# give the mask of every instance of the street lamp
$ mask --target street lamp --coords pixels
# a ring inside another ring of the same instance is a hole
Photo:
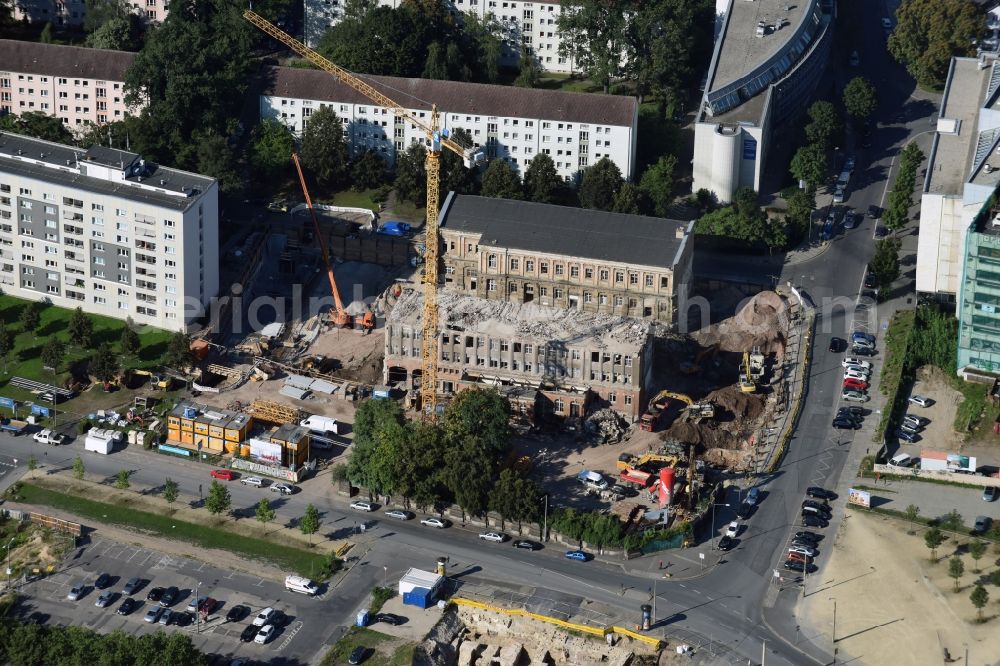
[[[549,494],[547,493],[543,496],[544,506],[544,513],[543,524],[542,541],[547,543],[547,518],[548,508]]]
[[[718,506],[723,506],[727,507],[732,506],[728,503],[713,503],[712,522],[712,550],[716,550],[716,538],[717,534],[716,529],[716,525],[715,508]]]
[[[199,580],[197,583],[195,600],[196,610],[195,608],[196,620],[196,633],[200,633],[200,591],[201,582]]]
[[[7,582],[7,587],[10,588],[10,576],[12,572],[10,565],[10,549],[16,538],[16,536],[14,536],[7,545],[6,550],[6,554],[7,564],[6,568]]]
[[[387,580],[386,582],[387,574],[387,566],[383,566],[383,586],[381,587],[385,588],[387,585]]]
[[[834,649],[833,662],[834,666],[836,666],[838,649],[836,643],[837,642],[836,635],[836,626],[837,604],[837,599],[832,597],[827,599],[833,601],[833,619],[832,640]]]

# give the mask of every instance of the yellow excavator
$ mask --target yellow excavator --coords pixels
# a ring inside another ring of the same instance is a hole
[[[756,384],[753,378],[753,373],[751,367],[750,356],[750,352],[744,352],[743,359],[741,366],[739,380],[739,387],[742,392],[747,393],[752,393],[756,392],[757,388]]]
[[[685,403],[685,411],[692,411],[700,418],[710,418],[714,416],[714,406],[710,403],[695,403],[688,395],[668,390],[662,390],[650,400],[647,410],[640,418],[639,426],[641,430],[652,431],[656,429],[667,405],[666,401],[672,399]]]

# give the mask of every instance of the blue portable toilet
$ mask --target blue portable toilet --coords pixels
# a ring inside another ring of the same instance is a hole
[[[366,627],[369,621],[369,612],[367,608],[359,610],[356,616],[356,627]]]

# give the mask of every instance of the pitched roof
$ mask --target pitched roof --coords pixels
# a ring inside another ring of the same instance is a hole
[[[635,97],[532,89],[494,85],[413,78],[361,75],[362,79],[406,108],[429,110],[433,101],[443,113],[543,119],[559,121],[622,126],[631,126],[637,114],[638,103]],[[371,100],[326,72],[317,70],[285,67],[273,67],[265,70],[261,95],[353,104],[372,104]]]
[[[11,72],[41,75],[123,81],[127,70],[133,62],[137,54],[130,52],[88,48],[3,39],[0,43],[0,69]]]
[[[685,232],[691,223],[667,219],[494,198],[449,194],[442,212],[441,225],[442,229],[481,233],[480,245],[656,267],[673,268],[673,263],[687,235],[678,236],[680,230]]]

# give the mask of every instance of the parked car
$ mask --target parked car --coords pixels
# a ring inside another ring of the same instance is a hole
[[[164,609],[159,606],[152,606],[148,608],[143,620],[148,623],[157,623]]]
[[[932,400],[926,397],[921,395],[916,394],[909,397],[908,402],[915,405],[925,408],[929,407],[933,402]]]
[[[990,517],[986,516],[977,516],[975,520],[974,525],[973,532],[979,534],[985,533],[989,528],[992,521]]]
[[[805,527],[824,528],[828,526],[828,521],[816,515],[802,515],[802,525]]]
[[[845,372],[852,372],[861,373],[864,377],[868,377],[872,374],[872,370],[870,364],[864,366],[856,364],[849,364],[844,366]]]
[[[729,536],[723,536],[718,543],[718,549],[725,552],[730,550],[735,547],[736,543],[735,539]]]
[[[839,353],[845,350],[847,346],[846,340],[838,337],[832,337],[830,341],[829,347],[829,351],[833,353]]]
[[[123,588],[123,594],[128,595],[132,595],[142,587],[143,582],[141,578],[137,577],[133,577],[128,580]]]
[[[294,493],[295,487],[289,485],[281,483],[277,483],[269,486],[269,488],[272,492],[276,492],[282,495],[290,495]]]
[[[235,477],[234,473],[230,470],[226,469],[216,469],[210,471],[210,476],[217,479],[228,481],[232,481]]]
[[[860,222],[860,217],[852,208],[845,213],[844,218],[844,226],[845,230],[851,230],[859,226]]]
[[[736,537],[740,529],[740,525],[738,521],[731,521],[727,527],[725,535],[729,537]]]
[[[400,520],[409,520],[416,516],[411,512],[403,510],[397,509],[393,509],[385,511],[385,515],[392,518]]]
[[[802,509],[813,509],[829,517],[832,511],[829,505],[810,499],[802,501]]]
[[[266,607],[259,612],[253,621],[253,626],[260,627],[270,623],[277,611],[272,607]]]
[[[362,663],[367,655],[367,648],[363,646],[357,646],[351,653],[349,657],[348,664],[351,666],[356,666]]]
[[[811,558],[815,558],[817,554],[816,549],[812,547],[804,545],[791,545],[788,550],[789,553],[801,554]]]
[[[111,578],[109,574],[105,573],[100,573],[96,579],[94,586],[97,589],[105,589],[111,585]]]
[[[917,434],[923,430],[923,428],[915,425],[911,422],[905,421],[901,421],[899,428],[904,431],[913,434]]]
[[[172,615],[171,621],[179,627],[185,627],[191,624],[194,620],[193,614],[181,611],[175,611]]]
[[[146,597],[147,601],[156,602],[160,601],[165,590],[164,588],[160,587],[153,587],[149,592]]]
[[[241,478],[240,483],[244,485],[251,485],[259,488],[264,486],[264,481],[261,477],[252,476],[250,477]]]
[[[507,539],[506,535],[501,533],[493,532],[488,532],[479,534],[479,539],[496,543],[501,543]]]
[[[419,521],[423,525],[428,526],[440,529],[448,527],[450,523],[447,521],[439,518],[433,517],[429,517]]]
[[[918,427],[925,427],[930,424],[931,420],[927,418],[909,414],[905,414],[902,418],[902,421],[906,423],[911,423]]]
[[[241,633],[240,638],[241,642],[248,642],[252,641],[258,632],[258,627],[252,624],[245,627]]]
[[[831,500],[836,499],[837,495],[836,493],[820,487],[808,487],[805,494],[810,497],[825,500]]]
[[[845,389],[842,393],[842,399],[847,401],[862,402],[866,402],[871,398],[862,391],[850,389]]]
[[[803,562],[795,560],[788,560],[783,563],[783,567],[788,570],[799,572],[805,572],[808,566],[808,572],[811,573],[816,570],[816,566],[811,564],[808,565]]]
[[[158,623],[163,626],[168,626],[176,620],[177,612],[173,611],[174,610],[167,608],[163,608],[159,618]]]
[[[72,601],[77,601],[83,596],[85,587],[82,585],[73,586],[67,595],[67,600]]]
[[[983,501],[990,502],[995,501],[1000,494],[1000,489],[995,486],[989,486],[984,489],[982,497]]]
[[[852,419],[845,417],[837,417],[832,422],[832,427],[839,429],[856,430],[862,427],[860,423]]]
[[[254,643],[264,645],[273,638],[277,628],[272,624],[267,624],[261,627],[254,639]]]
[[[249,613],[249,608],[243,605],[233,605],[228,611],[225,618],[227,622],[236,622],[241,620]]]
[[[859,379],[848,378],[843,381],[843,387],[847,389],[854,389],[858,390],[865,391],[869,388],[869,383]]]
[[[136,603],[134,599],[126,596],[116,611],[117,615],[128,615],[135,609]]]
[[[160,605],[164,607],[168,607],[172,605],[176,602],[179,595],[179,589],[175,586],[170,586],[164,590],[160,599]]]
[[[871,363],[860,358],[856,358],[847,356],[842,361],[842,367],[846,368],[850,366],[858,366],[871,370]]]
[[[760,489],[757,487],[752,487],[747,493],[744,498],[743,502],[752,506],[756,505],[760,499]]]
[[[375,506],[371,503],[363,501],[355,501],[350,503],[350,508],[361,511],[370,512],[375,510]]]
[[[849,415],[854,418],[861,419],[866,415],[866,411],[863,407],[859,406],[842,406],[838,408],[838,413],[843,413]]]
[[[577,561],[584,562],[588,561],[590,557],[587,553],[581,550],[573,550],[565,552],[565,558]]]
[[[64,435],[55,432],[49,429],[44,429],[33,435],[33,440],[39,443],[54,445],[61,445],[65,443],[66,439]]]
[[[869,347],[859,346],[852,346],[851,353],[860,356],[867,356],[871,357],[877,355],[877,351],[873,347]]]
[[[515,540],[512,544],[514,548],[527,550],[534,551],[542,549],[542,544],[533,541],[521,539],[522,540]]]
[[[390,613],[379,613],[374,616],[374,621],[388,624],[392,626],[400,626],[405,620],[405,619],[397,615]]]
[[[860,369],[848,368],[844,370],[844,379],[857,379],[862,381],[867,382],[869,378],[869,373]]]
[[[920,435],[906,431],[907,430],[898,429],[894,432],[896,437],[905,441],[909,443],[915,443],[921,439]]]
[[[214,598],[209,597],[201,599],[203,600],[197,605],[197,611],[204,617],[206,617],[214,611],[218,604],[218,602]]]

